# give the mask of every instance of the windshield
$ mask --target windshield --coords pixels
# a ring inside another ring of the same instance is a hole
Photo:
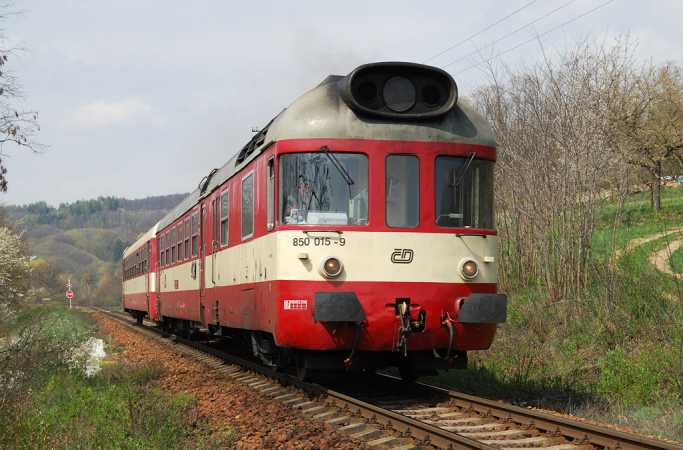
[[[436,223],[441,226],[448,227],[467,227],[493,229],[493,219],[493,162],[466,157],[439,156],[436,160]]]
[[[314,152],[316,153],[296,153],[281,155],[279,175],[280,183],[280,216],[282,224],[320,224],[343,225],[366,225],[368,221],[368,161],[366,155],[345,153]]]

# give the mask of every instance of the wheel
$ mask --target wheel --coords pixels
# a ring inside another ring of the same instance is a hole
[[[307,363],[307,359],[305,355],[301,353],[298,353],[296,359],[296,375],[299,380],[304,381],[308,381],[312,378],[313,374],[313,369],[310,368]]]
[[[144,316],[141,314],[136,314],[136,317],[135,317],[137,325],[142,325],[143,323]]]

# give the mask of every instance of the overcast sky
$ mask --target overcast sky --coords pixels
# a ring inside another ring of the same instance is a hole
[[[480,70],[469,68],[481,61],[482,55],[493,56],[539,35],[547,49],[561,48],[586,37],[599,40],[628,33],[639,43],[637,55],[657,62],[683,59],[682,0],[616,0],[586,15],[606,0],[422,1],[260,1],[80,0],[16,0],[15,9],[23,11],[3,24],[10,43],[27,49],[8,64],[21,81],[26,109],[37,109],[42,130],[36,140],[48,147],[39,156],[5,146],[10,192],[0,195],[0,204],[20,204],[42,200],[52,204],[106,195],[136,197],[191,191],[210,169],[224,164],[251,136],[250,127],[263,125],[283,108],[330,73],[345,74],[361,63],[382,60],[423,61],[456,44],[454,48],[429,63],[448,67],[464,95],[488,80]],[[541,55],[537,40],[499,57],[506,64],[533,63]],[[536,21],[533,25],[505,38],[508,33]],[[466,38],[489,27],[471,40]],[[486,44],[501,39],[491,48]]]

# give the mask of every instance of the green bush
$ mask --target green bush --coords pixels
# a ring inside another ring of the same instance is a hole
[[[79,356],[76,350],[94,333],[94,325],[88,321],[83,314],[57,307],[42,306],[22,309],[13,319],[12,323],[5,323],[3,329],[4,343],[0,349],[0,380],[6,380],[0,383],[0,426],[4,420],[12,420],[13,411],[32,390],[42,385],[54,370],[73,367],[83,367],[85,354]]]

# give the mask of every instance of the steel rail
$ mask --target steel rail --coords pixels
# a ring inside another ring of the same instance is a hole
[[[683,446],[602,426],[575,420],[570,418],[499,402],[418,382],[417,385],[432,392],[445,394],[459,407],[497,418],[497,419],[534,427],[548,433],[557,434],[569,438],[577,445],[588,444],[609,449],[652,449],[683,450]]]
[[[406,432],[425,443],[441,448],[454,449],[489,449],[493,450],[497,448],[426,423],[355,398],[326,388],[325,393],[331,402],[381,424],[388,425],[400,432]]]

